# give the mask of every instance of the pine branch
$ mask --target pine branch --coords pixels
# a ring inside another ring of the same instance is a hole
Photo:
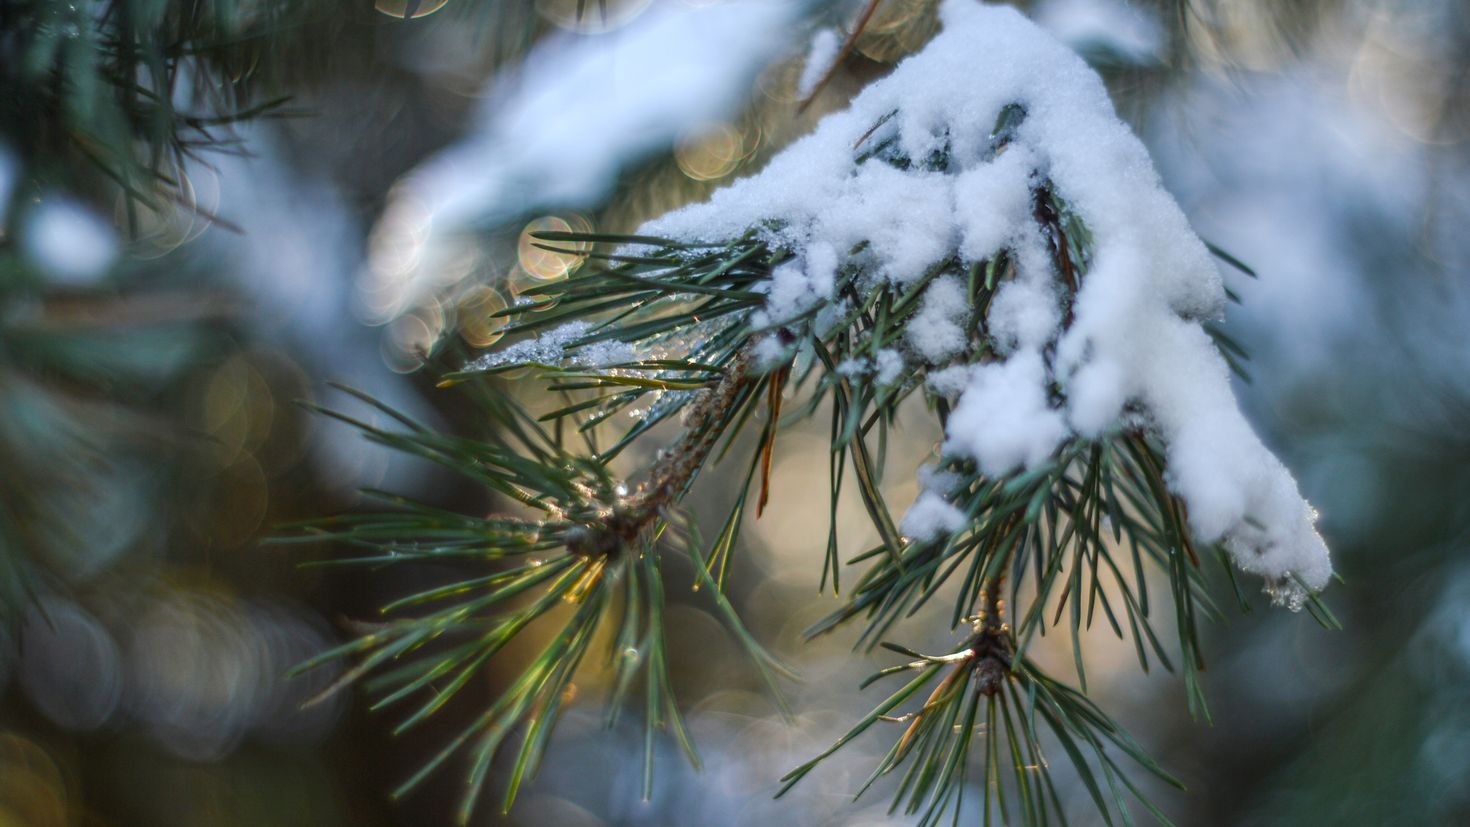
[[[179,189],[184,162],[206,148],[229,148],[231,125],[284,110],[276,70],[254,70],[263,51],[281,56],[291,35],[320,8],[311,0],[281,0],[247,8],[227,1],[148,3],[119,0],[94,7],[28,0],[8,4],[0,14],[0,24],[13,56],[0,71],[0,81],[9,91],[0,110],[6,138],[34,177],[64,182],[78,191],[97,191],[102,180],[126,193],[130,223],[139,205],[160,211],[160,200],[188,195]]]
[[[605,262],[545,289],[554,301],[504,310],[515,330],[543,335],[519,352],[516,345],[448,378],[454,384],[479,374],[535,366],[549,387],[573,394],[599,393],[540,417],[589,430],[640,404],[649,413],[610,448],[595,456],[571,455],[559,447],[515,462],[483,447],[417,431],[406,437],[362,426],[373,438],[456,467],[502,494],[545,510],[548,516],[496,529],[479,521],[458,527],[387,515],[356,518],[349,530],[317,525],[316,532],[387,551],[358,561],[384,563],[432,557],[493,561],[514,553],[561,553],[542,562],[459,582],[394,605],[460,598],[453,608],[403,622],[330,654],[365,656],[350,678],[404,659],[428,641],[469,630],[484,638],[398,667],[375,685],[396,703],[444,676],[454,678],[403,724],[411,727],[439,708],[512,637],[563,601],[581,607],[533,667],[425,772],[469,742],[474,768],[466,809],[481,785],[489,758],[516,725],[528,725],[506,801],[534,769],[545,743],[543,716],[581,658],[581,640],[606,622],[620,578],[625,600],[651,618],[658,587],[656,536],[704,466],[728,449],[753,412],[784,382],[810,386],[809,414],[825,397],[833,409],[833,457],[857,469],[860,492],[885,543],[851,561],[871,563],[842,608],[808,631],[821,634],[860,617],[866,620],[861,640],[872,646],[959,576],[953,623],[970,622],[971,639],[953,655],[919,659],[897,669],[922,673],[849,735],[853,737],[946,672],[874,778],[914,759],[899,796],[929,824],[956,801],[975,720],[984,713],[990,734],[987,774],[998,797],[1003,753],[1010,753],[1025,824],[1057,809],[1036,719],[1075,764],[1103,812],[1127,810],[1098,784],[1140,795],[1107,750],[1114,747],[1151,772],[1170,780],[1119,728],[1078,693],[1043,675],[1024,653],[1033,636],[1052,624],[1069,626],[1081,687],[1085,687],[1080,634],[1100,616],[1119,637],[1132,637],[1141,666],[1174,663],[1153,627],[1145,568],[1159,567],[1170,583],[1178,645],[1192,708],[1204,715],[1197,617],[1214,614],[1182,507],[1164,482],[1162,458],[1146,432],[1130,427],[1099,441],[1073,438],[1042,466],[999,478],[986,477],[970,460],[948,459],[939,468],[964,482],[949,495],[965,511],[964,529],[928,541],[902,537],[876,484],[882,470],[868,443],[883,440],[897,405],[924,385],[919,375],[890,386],[839,371],[838,363],[871,354],[895,337],[917,310],[924,290],[942,275],[962,273],[972,294],[975,359],[992,358],[982,321],[991,296],[1013,271],[1005,256],[964,269],[949,260],[906,291],[871,286],[854,269],[840,283],[843,318],[822,334],[811,324],[820,308],[766,329],[749,324],[763,297],[751,289],[790,255],[749,238],[694,248],[663,242],[650,254],[597,250],[591,258]],[[752,452],[745,487],[708,557],[687,520],[677,533],[731,625],[738,623],[720,591],[739,535],[741,509],[775,437],[773,415]],[[604,463],[678,413],[685,426],[630,495],[613,480]],[[1059,268],[1088,260],[1084,231],[1055,197],[1037,188],[1055,212],[1037,208],[1037,222],[1051,230]],[[501,402],[498,427],[527,432],[527,445],[553,444],[532,417]],[[616,636],[642,655],[663,646],[624,618]],[[485,615],[484,610],[526,589],[543,596],[520,612]],[[547,234],[544,242],[647,245],[647,239]],[[671,696],[651,703],[647,724],[680,726]],[[586,354],[611,342],[636,349],[600,367]],[[805,344],[816,356],[804,369],[784,355]],[[620,663],[614,702],[625,694],[634,672]],[[816,766],[821,756],[785,777],[788,789]],[[1020,607],[1015,628],[1002,622],[1004,604]],[[1029,578],[1037,597],[1019,603],[1020,585]],[[569,334],[546,330],[578,319]],[[774,664],[747,639],[759,664]]]
[[[1178,610],[1178,635],[1192,693],[1198,658],[1195,617],[1203,597],[1198,558],[1181,512],[1161,478],[1162,463],[1144,433],[1129,430],[1099,444],[1075,439],[1044,467],[1000,479],[986,478],[967,460],[942,466],[965,480],[966,530],[934,541],[902,538],[876,486],[877,470],[867,442],[890,426],[892,410],[922,383],[888,387],[838,372],[836,362],[870,352],[915,312],[922,289],[953,263],[905,294],[863,288],[855,273],[844,283],[848,321],[821,338],[797,322],[761,331],[719,320],[760,306],[749,289],[787,255],[747,241],[690,249],[667,244],[652,254],[600,253],[607,263],[547,289],[558,300],[552,309],[528,305],[506,311],[515,329],[541,332],[555,321],[610,315],[560,338],[551,359],[535,347],[536,362],[517,361],[515,345],[449,381],[466,382],[478,372],[537,366],[549,386],[574,394],[615,390],[541,417],[586,428],[641,403],[650,413],[609,450],[589,458],[549,447],[515,462],[504,449],[452,440],[413,426],[406,436],[355,423],[375,439],[451,466],[511,498],[547,511],[547,517],[492,525],[464,517],[371,515],[315,525],[304,538],[330,537],[383,550],[356,563],[395,563],[425,558],[493,561],[515,554],[563,552],[544,561],[458,582],[399,602],[389,609],[456,598],[455,607],[396,624],[313,662],[351,654],[364,658],[341,684],[405,658],[428,641],[469,630],[487,637],[397,668],[374,684],[392,704],[444,677],[453,680],[403,724],[411,727],[442,706],[506,642],[562,601],[585,607],[553,637],[549,656],[566,658],[612,607],[611,584],[621,578],[631,603],[654,599],[657,550],[651,541],[723,441],[727,448],[750,415],[788,375],[814,382],[814,396],[832,395],[835,456],[860,468],[860,487],[886,543],[854,561],[874,561],[842,608],[809,631],[814,635],[866,616],[863,640],[874,643],[964,569],[953,622],[971,622],[972,638],[952,659],[946,682],[913,724],[959,716],[949,705],[984,696],[986,715],[1017,715],[1013,693],[1053,692],[1044,721],[1101,755],[1103,742],[1132,744],[1112,722],[1081,732],[1099,717],[1074,708],[1078,697],[1042,679],[1022,653],[1031,636],[1067,613],[1075,639],[1100,613],[1121,638],[1125,621],[1145,670],[1151,653],[1167,666],[1172,661],[1152,628],[1143,567],[1156,564],[1168,572]],[[547,707],[572,670],[552,671],[548,661],[499,701],[453,745],[469,747],[476,768],[484,766],[510,729],[531,720],[533,708]],[[685,426],[629,495],[602,465],[652,426],[681,412]],[[733,625],[719,578],[738,543],[743,492],[708,558],[687,521],[677,533]],[[495,411],[497,425],[536,447],[556,444],[531,417],[502,399]],[[978,326],[989,296],[1010,268],[992,261],[969,270]],[[794,347],[804,336],[820,356],[805,373],[789,363],[759,365],[757,352]],[[609,341],[646,346],[653,354],[593,368],[580,355]],[[1020,582],[1030,576],[1038,593],[1013,628],[1001,622],[1003,603],[1016,604]],[[545,742],[527,736],[507,798],[534,768]],[[968,745],[930,738],[918,762],[936,779],[934,762]],[[519,613],[486,615],[483,611],[522,591],[538,591],[543,597]],[[774,416],[751,454],[746,494],[774,439]],[[898,767],[930,723],[902,740],[878,775]],[[641,652],[658,645],[624,620],[617,637]],[[614,700],[625,694],[634,672],[621,665]],[[694,341],[685,354],[664,353],[663,341]],[[1035,731],[1013,736],[1030,751],[1041,749]],[[955,793],[923,784],[917,796],[939,794],[942,805]],[[671,697],[654,705],[677,721]],[[788,776],[788,784],[803,778],[816,762]],[[481,771],[466,798],[471,802],[484,778]],[[603,244],[619,240],[587,236],[575,240]],[[1121,596],[1120,608],[1103,588],[1105,582]],[[1124,538],[1129,557],[1115,560]],[[439,767],[452,749],[425,768]],[[1103,762],[1111,782],[1116,766]]]
[[[566,403],[535,418],[498,397],[496,426],[526,444],[513,450],[411,430],[407,436],[364,427],[373,438],[452,466],[494,492],[544,512],[505,529],[368,514],[334,536],[385,550],[365,563],[441,555],[493,564],[529,545],[560,567],[548,575],[517,567],[425,594],[426,603],[452,595],[463,602],[333,652],[365,657],[352,673],[388,668],[390,697],[406,697],[441,676],[482,670],[502,644],[562,600],[579,608],[542,655],[426,772],[474,736],[469,807],[506,732],[522,725],[527,734],[511,775],[507,804],[539,759],[561,684],[582,659],[581,642],[614,602],[611,583],[629,589],[618,635],[650,652],[647,732],[666,719],[683,742],[674,701],[658,689],[667,658],[653,637],[661,599],[658,560],[672,548],[689,553],[700,583],[770,681],[780,668],[741,628],[723,588],[753,491],[758,515],[767,495],[779,421],[831,412],[831,529],[822,578],[838,586],[837,510],[847,469],[881,542],[847,561],[864,569],[838,609],[807,631],[812,636],[859,624],[858,646],[882,645],[911,659],[873,677],[917,673],[829,749],[784,776],[784,793],[850,740],[883,721],[906,725],[868,784],[907,765],[894,800],[926,824],[959,812],[967,778],[980,771],[984,813],[1030,825],[1065,818],[1047,755],[1064,754],[1106,823],[1129,822],[1134,804],[1168,822],[1117,760],[1178,786],[1117,724],[1088,700],[1082,638],[1096,621],[1133,643],[1141,668],[1179,663],[1192,713],[1208,717],[1198,673],[1204,668],[1199,623],[1219,613],[1205,584],[1205,560],[1214,556],[1229,575],[1242,550],[1199,541],[1167,465],[1170,439],[1145,394],[1127,401],[1108,426],[1083,432],[1060,423],[1037,456],[995,461],[984,450],[954,447],[954,425],[980,372],[1017,363],[1018,335],[991,327],[997,305],[1040,283],[1036,305],[1060,320],[1023,354],[1036,367],[1040,415],[1058,415],[1072,391],[1058,369],[1060,341],[1087,318],[1082,303],[1099,268],[1093,227],[1033,148],[1017,149],[1031,115],[1021,100],[1002,107],[970,164],[1022,158],[1024,208],[998,248],[980,257],[953,250],[899,278],[887,273],[873,237],[837,251],[821,290],[799,291],[811,241],[789,213],[753,223],[736,237],[546,233],[536,237],[545,248],[587,259],[572,277],[537,289],[544,297],[499,312],[519,340],[445,378],[449,385],[528,368]],[[904,141],[898,111],[880,111],[834,146],[851,149],[854,168],[887,169],[923,181],[961,173],[952,135],[935,134],[931,143]],[[921,397],[949,437],[908,516],[897,520],[881,486],[898,409]],[[734,454],[747,472],[713,545],[678,508],[704,466]],[[902,622],[939,597],[953,601],[950,626],[966,635],[956,651],[934,657],[886,641]],[[683,429],[641,476],[641,484],[617,481],[608,463],[664,422],[683,416]],[[1027,653],[1047,629],[1066,629],[1071,638],[1077,690],[1044,672]],[[1331,621],[1301,577],[1266,568],[1268,593],[1311,599],[1314,614]],[[959,344],[926,352],[909,333],[934,321],[936,305]],[[436,655],[393,666],[428,641],[453,634],[471,636],[447,661]],[[1172,325],[1202,325],[1208,302],[1158,303]],[[525,609],[488,611],[508,582],[542,595]],[[638,416],[606,449],[596,439],[618,413]],[[1213,341],[1223,358],[1244,359],[1243,348],[1215,331]],[[1154,625],[1161,613],[1172,615],[1176,645],[1165,645]],[[586,438],[588,452],[571,452],[561,444],[567,432]],[[1151,574],[1169,584],[1168,606],[1148,589]],[[967,376],[964,392],[946,392],[943,376]],[[443,703],[436,696],[409,720],[416,723]],[[614,703],[633,679],[621,664]]]

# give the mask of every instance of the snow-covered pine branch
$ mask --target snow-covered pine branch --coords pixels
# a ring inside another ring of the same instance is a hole
[[[1226,297],[1215,262],[1157,177],[1145,148],[1116,115],[1100,78],[1079,58],[1012,9],[951,0],[943,8],[944,29],[929,45],[774,159],[763,171],[639,229],[640,234],[695,242],[737,238],[750,227],[795,258],[775,270],[757,327],[777,327],[820,303],[833,302],[837,270],[857,267],[897,288],[916,283],[953,255],[970,264],[1011,251],[1016,275],[998,290],[984,320],[990,351],[978,359],[960,325],[972,312],[958,276],[946,275],[931,282],[902,341],[877,353],[897,377],[896,356],[910,369],[928,371],[932,391],[957,398],[945,432],[944,453],[972,458],[991,476],[1043,463],[1069,434],[1091,438],[1126,427],[1146,427],[1166,444],[1169,486],[1185,501],[1192,530],[1204,543],[1223,541],[1240,568],[1264,577],[1273,599],[1299,609],[1307,589],[1325,588],[1332,571],[1325,545],[1313,527],[1315,516],[1286,468],[1262,443],[1241,414],[1231,391],[1227,365],[1201,323],[1222,315]],[[1074,295],[1053,263],[1050,237],[1035,217],[1040,189],[1064,203],[1089,237],[1089,261],[1073,263],[1084,273]],[[924,495],[905,526],[917,535],[958,526],[957,514]],[[1018,107],[1013,132],[996,152],[992,129],[1007,107]]]
[[[592,640],[612,632],[613,709],[640,676],[648,690],[643,793],[651,794],[654,730],[664,723],[693,756],[666,671],[661,563],[668,552],[687,554],[703,591],[775,691],[782,668],[742,626],[724,588],[746,510],[759,515],[771,486],[781,421],[826,407],[832,415],[830,520],[824,575],[838,589],[837,502],[851,477],[882,541],[849,561],[867,564],[839,609],[807,630],[813,636],[863,616],[862,644],[883,644],[911,659],[872,678],[909,673],[908,682],[829,749],[783,777],[783,793],[850,739],[881,720],[907,726],[871,778],[908,766],[898,794],[930,824],[957,799],[974,738],[1007,739],[1025,824],[1046,823],[1063,809],[1041,756],[1042,728],[1061,743],[1104,817],[1128,805],[1100,797],[1097,772],[1118,792],[1118,752],[1166,783],[1177,783],[1087,697],[1080,628],[1098,606],[1119,638],[1131,632],[1141,664],[1173,662],[1153,630],[1145,562],[1166,572],[1191,709],[1203,710],[1196,615],[1208,613],[1197,540],[1265,579],[1272,599],[1300,609],[1332,575],[1326,549],[1290,474],[1251,431],[1232,397],[1229,365],[1205,324],[1221,315],[1227,296],[1212,256],[1160,183],[1145,149],[1115,114],[1100,79],[1077,57],[1011,9],[947,0],[942,34],[752,176],[626,236],[540,232],[537,242],[590,262],[504,311],[519,341],[475,361],[448,380],[532,366],[566,402],[534,417],[503,393],[481,394],[496,431],[479,443],[448,439],[403,419],[406,432],[369,434],[446,466],[525,508],[528,517],[469,517],[449,528],[438,510],[417,523],[389,513],[322,530],[382,550],[367,561],[467,557],[495,565],[534,553],[529,563],[414,595],[394,605],[437,605],[323,657],[359,653],[364,670],[454,631],[471,632],[447,659],[425,656],[384,679],[385,703],[405,698],[452,671],[456,677],[403,724],[420,723],[526,627],[569,602],[577,607],[506,693],[405,786],[410,787],[461,747],[474,761],[462,812],[467,817],[506,732],[527,727],[504,806],[540,758],[565,689]],[[921,495],[897,521],[880,492],[888,433],[900,404],[922,394],[944,428],[939,463],[921,470]],[[705,465],[743,451],[746,475],[722,528],[708,544],[681,503]],[[950,628],[966,628],[956,650],[930,656],[883,638],[947,584],[956,585]],[[1079,692],[1049,676],[1028,654],[1032,636],[1069,608]],[[682,416],[683,429],[640,474],[626,480],[611,464],[625,448]],[[1005,798],[987,771],[985,808]],[[932,685],[927,701],[907,715],[895,711]],[[425,532],[422,544],[403,542],[414,526]],[[1126,778],[1131,795],[1166,820]]]

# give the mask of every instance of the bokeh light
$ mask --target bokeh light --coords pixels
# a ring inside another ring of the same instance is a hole
[[[419,298],[416,276],[424,258],[433,223],[433,211],[408,187],[400,184],[390,191],[388,205],[371,232],[368,241],[367,267],[358,280],[357,291],[360,313],[369,324],[384,324],[408,309]]]
[[[143,551],[150,526],[150,508],[157,494],[159,482],[145,462],[117,458],[111,462],[98,462],[87,467],[88,475],[69,485],[57,486],[47,494],[47,505],[58,518],[65,522],[65,529],[48,533],[38,551],[75,583],[85,582],[104,573],[130,553]]]
[[[99,620],[75,603],[57,598],[47,598],[29,611],[21,631],[19,682],[28,699],[54,724],[66,730],[81,731],[95,730],[109,721],[120,700],[122,692],[122,659],[117,643]]]
[[[174,754],[193,760],[215,760],[229,753],[240,740],[255,717],[266,665],[248,616],[228,597],[202,592],[179,592],[164,595],[134,620],[126,652],[129,712],[159,744]]]
[[[695,181],[708,181],[723,178],[731,174],[749,153],[745,145],[745,136],[733,125],[722,123],[700,131],[679,142],[674,149],[675,160],[681,171]]]
[[[203,429],[214,438],[218,460],[225,465],[233,462],[243,453],[251,453],[258,449],[269,436],[274,416],[273,396],[269,385],[247,356],[239,354],[224,361],[204,383],[201,391],[200,408]]]
[[[418,19],[429,15],[440,10],[447,4],[449,0],[376,0],[375,9],[379,12],[388,16],[403,19]]]
[[[340,670],[337,664],[327,664],[297,676],[290,675],[293,668],[330,648],[335,642],[318,619],[302,609],[280,603],[248,605],[246,611],[260,667],[250,726],[253,737],[276,745],[309,746],[323,740],[336,723],[349,696],[341,692],[319,697],[336,679]]]
[[[584,254],[590,247],[584,242],[540,239],[535,236],[540,233],[556,232],[563,233],[577,232],[584,233],[591,231],[591,222],[584,217],[575,214],[566,218],[555,216],[547,216],[535,219],[526,224],[520,233],[517,244],[517,258],[521,271],[532,279],[543,282],[564,279],[579,268],[585,260]]]
[[[895,61],[919,49],[938,29],[938,2],[934,0],[888,0],[880,4],[854,46],[854,51],[875,61],[887,63]]]
[[[161,258],[203,234],[214,222],[214,217],[220,206],[221,193],[219,175],[214,169],[204,165],[172,168],[169,173],[179,184],[173,198],[156,200],[151,206],[124,193],[118,193],[113,221],[119,226],[126,228],[132,245],[129,250],[130,256],[143,260]]]
[[[805,55],[796,55],[766,68],[757,79],[757,87],[763,95],[776,105],[788,105],[800,102],[802,98],[800,94],[800,80],[804,69]]]
[[[385,364],[395,372],[406,373],[419,369],[430,356],[444,329],[445,315],[442,307],[437,301],[391,320],[387,326],[387,334],[382,340],[382,353]]]
[[[464,341],[474,347],[490,347],[502,338],[507,321],[506,317],[498,317],[494,314],[508,308],[508,302],[500,292],[492,287],[483,286],[473,289],[459,305],[459,332]]]
[[[62,772],[54,759],[38,744],[14,733],[0,732],[0,827],[68,827],[71,823],[67,789]]]

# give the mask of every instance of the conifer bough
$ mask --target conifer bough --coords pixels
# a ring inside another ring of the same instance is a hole
[[[723,591],[750,495],[765,501],[780,420],[831,413],[831,525],[822,578],[843,601],[811,634],[860,623],[860,645],[882,645],[908,659],[873,676],[912,676],[826,752],[784,776],[783,793],[846,742],[879,722],[901,722],[901,733],[868,782],[903,769],[894,801],[927,825],[960,808],[968,777],[981,779],[984,814],[1033,825],[1066,818],[1044,754],[1065,754],[1105,822],[1129,818],[1130,797],[1165,822],[1118,759],[1177,784],[1087,697],[1079,630],[1099,616],[1134,644],[1141,665],[1175,663],[1153,626],[1162,602],[1148,591],[1148,569],[1163,571],[1191,710],[1207,715],[1199,685],[1198,617],[1216,613],[1202,581],[1207,558],[1261,577],[1272,600],[1333,622],[1316,597],[1333,573],[1310,506],[1240,414],[1228,381],[1241,349],[1211,327],[1228,298],[1213,256],[1160,185],[1144,148],[1116,116],[1100,79],[1077,57],[1009,9],[949,0],[941,35],[751,177],[626,236],[543,234],[544,246],[591,245],[591,265],[504,312],[522,341],[475,361],[451,381],[531,366],[570,402],[537,418],[480,386],[499,435],[483,442],[441,436],[405,419],[397,431],[362,425],[373,438],[446,464],[524,508],[530,516],[481,519],[394,499],[401,511],[328,520],[313,528],[374,550],[360,562],[459,560],[487,571],[394,604],[431,606],[321,657],[361,656],[342,683],[371,671],[380,706],[420,698],[400,729],[414,726],[443,705],[523,629],[568,603],[575,607],[541,653],[406,789],[462,749],[470,760],[466,818],[505,739],[520,738],[503,805],[540,761],[570,680],[600,627],[612,632],[610,721],[643,675],[646,792],[651,788],[654,730],[666,726],[698,763],[670,689],[663,637],[661,556],[688,553],[701,583],[773,689],[784,668],[745,633]],[[917,394],[944,427],[936,462],[921,471],[922,492],[899,520],[878,489],[896,408]],[[706,542],[679,503],[707,463],[744,452],[745,482],[719,533]],[[848,468],[882,542],[847,562],[867,567],[849,589],[841,589],[836,507]],[[969,629],[955,652],[929,656],[887,639],[922,603],[952,599],[951,625]],[[1079,690],[1049,676],[1026,653],[1034,633],[1065,622],[1071,627]],[[637,480],[619,481],[608,463],[661,422],[682,419],[682,433]],[[611,446],[598,445],[599,425],[630,411],[637,419]]]

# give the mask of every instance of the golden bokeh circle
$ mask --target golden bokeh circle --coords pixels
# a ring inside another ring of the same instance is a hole
[[[730,175],[748,154],[745,145],[745,136],[733,126],[727,123],[721,123],[701,131],[680,142],[674,149],[675,160],[681,171],[689,178],[700,181],[715,180]]]
[[[574,214],[565,218],[558,216],[546,216],[529,221],[522,230],[517,242],[517,259],[520,270],[534,281],[547,282],[563,279],[575,272],[583,263],[591,245],[586,242],[576,242],[538,238],[537,234],[551,232],[590,232],[592,228],[591,222],[584,217]]]
[[[496,289],[487,286],[474,289],[459,305],[460,324],[459,331],[464,341],[472,346],[481,348],[493,345],[503,337],[508,320],[505,316],[494,315],[509,307],[506,298]]]

